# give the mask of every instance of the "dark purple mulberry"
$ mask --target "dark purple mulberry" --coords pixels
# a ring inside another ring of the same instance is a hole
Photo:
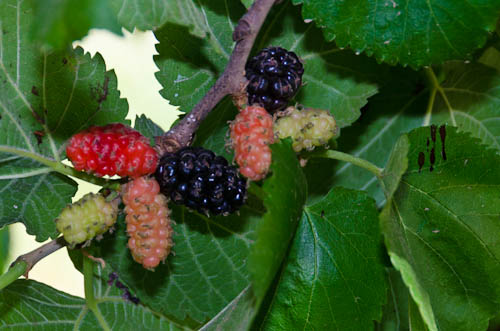
[[[249,82],[247,87],[248,105],[258,104],[270,112],[283,109],[287,106],[288,101],[295,95],[302,84],[303,66],[296,54],[288,51],[280,47],[269,47],[262,50],[254,57],[248,61],[245,68],[246,72],[245,75]]]
[[[163,194],[171,198],[173,202],[184,205],[205,214],[210,213],[214,215],[227,215],[236,211],[243,205],[246,197],[246,180],[240,177],[235,167],[228,165],[227,160],[220,156],[216,156],[212,151],[199,147],[186,147],[174,153],[165,153],[161,158],[155,174]]]

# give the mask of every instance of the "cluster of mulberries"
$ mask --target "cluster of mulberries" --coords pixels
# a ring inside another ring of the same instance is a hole
[[[246,195],[246,182],[243,178],[239,177],[236,169],[228,164],[227,160],[221,156],[217,156],[211,151],[198,147],[185,147],[174,153],[165,153],[161,158],[155,175],[164,194],[170,197],[173,202],[184,205],[205,214],[210,213],[214,215],[233,213],[243,205]]]
[[[136,177],[153,173],[156,169],[158,158],[157,154],[154,149],[150,146],[148,139],[135,130],[120,123],[114,123],[104,126],[94,126],[71,137],[66,149],[66,154],[77,170],[82,170],[100,176],[108,175],[112,176],[114,175]]]
[[[245,75],[249,82],[247,86],[248,105],[257,104],[263,107],[268,111],[271,112],[285,108],[289,100],[295,95],[302,84],[303,66],[296,54],[288,51],[280,47],[269,47],[262,50],[254,57],[247,62],[245,69]]]
[[[329,111],[317,109],[301,109],[294,107],[290,107],[284,112],[288,115],[278,119],[274,126],[275,135],[279,138],[291,137],[293,141],[293,148],[297,153],[303,149],[311,150],[316,146],[326,145],[329,140],[334,137],[337,133],[336,121]]]
[[[251,180],[257,181],[263,179],[267,175],[272,159],[270,147],[267,145],[272,144],[274,135],[273,132],[273,121],[272,117],[264,108],[257,106],[248,106],[242,109],[230,126],[230,133],[231,143],[235,153],[235,160],[240,168],[240,173]]]
[[[167,200],[165,196],[161,194],[159,185],[154,178],[140,177],[128,183],[122,188],[123,202],[125,206],[127,228],[127,232],[129,236],[128,246],[135,261],[142,264],[146,269],[153,269],[168,256],[173,245],[172,237],[173,231],[171,227],[170,212],[167,206]]]
[[[98,194],[89,193],[76,202],[65,207],[59,216],[55,221],[57,230],[62,234],[68,245],[72,249],[75,245],[83,243],[90,240],[95,237],[104,234],[115,222],[117,217],[118,207],[117,202],[107,202],[103,196]]]

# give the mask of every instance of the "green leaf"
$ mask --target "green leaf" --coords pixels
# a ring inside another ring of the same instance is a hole
[[[334,115],[339,127],[345,127],[356,121],[360,115],[360,108],[367,103],[367,99],[378,92],[378,83],[383,81],[383,77],[388,69],[386,66],[377,64],[374,60],[363,57],[354,57],[350,51],[344,51],[336,47],[334,43],[326,42],[322,37],[319,29],[312,25],[296,21],[300,15],[298,7],[294,7],[288,0],[281,5],[275,7],[261,31],[254,48],[256,52],[267,46],[279,46],[296,53],[300,58],[304,65],[303,85],[294,100],[311,108],[327,109]]]
[[[255,314],[255,297],[251,290],[251,286],[249,285],[232,301],[218,314],[211,320],[198,330],[200,331],[219,330],[244,330],[248,328],[252,321]]]
[[[164,132],[162,128],[160,127],[150,119],[148,118],[143,114],[140,117],[136,116],[134,128],[140,132],[143,135],[149,138],[152,144],[154,144],[154,137],[163,135]]]
[[[157,50],[159,54],[153,57],[160,71],[155,75],[164,88],[159,92],[174,105],[179,105],[182,111],[189,111],[205,94],[222,72],[230,56],[234,43],[232,39],[232,31],[238,20],[244,13],[244,7],[237,1],[226,2],[222,1],[204,0],[193,4],[192,12],[198,14],[193,18],[193,23],[203,24],[203,33],[192,35],[187,27],[168,22],[163,28],[156,31],[155,35],[158,41]]]
[[[270,309],[267,313],[263,328],[268,330],[289,329],[370,330],[374,320],[380,319],[386,292],[383,267],[381,261],[381,239],[378,222],[378,212],[373,200],[364,193],[335,187],[321,202],[306,207],[291,248],[285,268],[279,279],[279,283]]]
[[[425,1],[393,0],[387,1],[367,0],[362,3],[350,1],[310,0],[293,0],[293,4],[303,4],[302,9],[303,18],[315,20],[316,24],[324,29],[324,34],[327,40],[335,39],[340,48],[349,46],[357,53],[365,51],[368,55],[374,55],[379,60],[392,64],[398,63],[416,68],[424,65],[437,64],[452,59],[463,59],[470,58],[473,51],[485,44],[489,32],[494,31],[500,10],[500,3],[495,0],[441,0]]]
[[[56,229],[54,220],[65,206],[71,202],[71,198],[76,192],[77,185],[72,179],[58,174],[51,173],[41,174],[41,175],[18,179],[6,180],[0,180],[0,226],[17,222],[21,222],[25,224],[27,233],[36,236],[36,240],[40,242],[45,241],[48,237],[53,238],[57,237],[58,233]]]
[[[382,179],[384,186],[384,192],[387,199],[390,199],[399,185],[401,178],[406,171],[408,167],[408,161],[407,157],[409,146],[409,142],[407,136],[403,135],[398,140],[395,145],[391,153],[388,161],[386,166],[382,172]]]
[[[78,40],[87,35],[88,31],[93,28],[98,28],[107,29],[117,34],[121,34],[121,27],[117,20],[116,16],[111,9],[108,1],[96,0],[54,0],[36,1],[32,1],[34,5],[35,15],[32,27],[32,34],[35,39],[55,49],[63,49],[69,47],[73,41]],[[20,0],[17,8],[20,8]]]
[[[387,301],[384,307],[381,322],[376,324],[375,330],[380,331],[395,331],[410,330],[409,323],[409,292],[402,279],[399,272],[391,268],[386,268],[386,274],[388,286],[387,293]]]
[[[479,64],[465,64],[462,62],[453,62],[443,66],[443,74],[445,79],[441,84],[445,95],[449,103],[449,107],[442,96],[438,96],[434,105],[432,123],[440,124],[447,123],[453,123],[450,113],[452,114],[456,122],[456,126],[463,131],[471,132],[473,137],[481,138],[482,143],[494,148],[500,153],[500,125],[498,124],[500,120],[500,72],[492,68]]]
[[[120,24],[128,30],[132,31],[136,28],[144,31],[147,30],[155,30],[161,26],[170,18],[176,18],[181,12],[173,12],[172,7],[182,6],[183,1],[163,0],[151,0],[147,1],[141,0],[108,0],[102,2],[108,2],[117,17]],[[188,16],[190,14],[184,14]]]
[[[408,316],[409,314],[410,330],[413,331],[427,331],[429,330],[426,325],[418,309],[418,307],[414,300],[413,301],[411,297],[409,299],[409,311]]]
[[[40,241],[56,235],[54,220],[65,205],[69,203],[76,190],[76,182],[57,174],[49,173],[52,169],[37,161],[58,161],[64,158],[65,143],[71,135],[91,125],[102,125],[111,122],[124,122],[128,109],[127,100],[120,99],[115,74],[111,71],[106,72],[104,62],[101,56],[97,55],[92,58],[80,48],[66,52],[43,53],[30,39],[29,33],[36,19],[33,8],[30,1],[7,0],[0,3],[0,180],[0,226],[16,222],[22,222],[26,225],[28,233],[36,235],[36,239]]]
[[[171,204],[172,213],[171,217],[176,223],[173,227],[175,234],[173,238],[175,245],[173,249],[174,255],[168,257],[165,264],[160,265],[152,273],[133,260],[127,247],[128,237],[125,230],[123,219],[119,220],[115,234],[98,243],[101,248],[102,256],[120,276],[124,283],[139,297],[141,301],[155,311],[181,321],[190,318],[199,324],[216,315],[249,285],[249,276],[246,270],[246,260],[251,244],[255,237],[255,229],[260,211],[253,210],[249,207],[243,207],[240,215],[210,218]]]
[[[254,0],[244,0],[240,1],[246,6],[244,7],[248,8],[253,4]]]
[[[489,319],[497,312],[500,293],[500,218],[500,173],[497,169],[500,158],[494,150],[488,149],[466,133],[460,133],[454,128],[442,126],[438,129],[420,128],[409,133],[408,168],[390,202],[386,206],[381,216],[382,228],[393,265],[400,271],[427,325],[430,330],[457,330],[486,329]]]
[[[428,91],[423,89],[420,76],[412,70],[407,70],[396,69],[390,76],[390,81],[379,93],[370,99],[368,104],[362,108],[362,115],[358,121],[351,126],[342,130],[340,137],[337,141],[339,150],[369,161],[381,168],[385,167],[395,143],[402,134],[422,125],[428,100]],[[332,185],[336,185],[353,189],[365,191],[376,200],[379,207],[385,203],[385,196],[376,177],[372,173],[348,163],[315,158],[308,161],[305,171],[307,176],[310,193],[309,199],[313,201],[320,199],[329,191]]]
[[[31,329],[36,326],[41,329],[80,330],[96,330],[102,329],[95,316],[88,308],[82,298],[76,297],[57,290],[44,284],[31,280],[17,280],[6,288],[0,291],[0,329]],[[122,298],[117,290],[110,287],[97,287],[96,297],[98,304],[98,308],[103,316],[106,323],[112,330],[129,329],[132,324],[148,330],[182,330],[165,318],[151,312],[148,308],[141,305],[136,305]]]
[[[0,228],[0,273],[3,273],[7,265],[7,261],[9,250],[9,228],[7,227],[2,227],[4,228]]]
[[[408,289],[402,279],[400,273],[392,268],[387,268],[386,272],[389,285],[387,303],[384,308],[383,317],[381,322],[376,324],[375,330],[380,331],[426,331],[428,330],[419,312],[418,307],[411,297]]]
[[[257,297],[262,301],[266,292],[281,264],[300,218],[307,195],[307,184],[298,161],[289,141],[283,141],[271,146],[273,161],[271,166],[272,176],[264,181],[263,189],[265,196],[263,201],[267,211],[260,222],[257,229],[257,239],[250,252],[248,268],[252,276],[252,282]]]
[[[313,108],[329,109],[335,116],[339,126],[344,127],[355,121],[360,115],[359,109],[367,102],[367,98],[377,92],[377,83],[387,70],[387,67],[378,65],[372,60],[361,57],[352,57],[349,51],[340,51],[333,43],[326,43],[314,26],[297,22],[298,8],[293,7],[288,1],[272,11],[257,40],[255,50],[271,45],[278,45],[293,51],[303,60],[305,68],[304,85],[295,100]],[[154,33],[159,42],[157,48],[159,54],[154,57],[160,71],[155,74],[164,88],[160,94],[185,111],[191,110],[213,84],[224,69],[231,53],[234,43],[231,37],[233,29],[245,9],[236,1],[225,4],[221,1],[203,1],[194,7],[206,16],[198,21],[207,23],[210,29],[203,28],[203,34],[190,36],[188,28],[169,23]],[[218,106],[213,112],[224,112]],[[224,13],[229,12],[229,20]]]
[[[500,128],[498,124],[500,115],[499,93],[500,75],[498,71],[481,64],[468,64],[457,62],[452,62],[443,66],[441,88],[452,110],[450,110],[441,94],[437,93],[431,108],[429,122],[426,117],[426,111],[429,106],[429,91],[423,85],[422,77],[411,70],[394,70],[390,75],[390,83],[383,87],[381,92],[370,99],[368,104],[362,109],[363,114],[358,122],[342,131],[338,144],[340,150],[365,159],[380,167],[384,167],[388,160],[390,153],[401,134],[426,124],[440,124],[452,123],[452,113],[460,130],[469,132],[475,137],[480,138],[482,142],[498,150],[500,145]],[[311,193],[310,199],[317,199],[327,193],[332,184],[366,191],[376,199],[378,207],[385,203],[385,195],[374,175],[349,163],[341,163],[329,160],[311,159],[305,169]],[[400,157],[396,152],[391,155]],[[323,176],[316,176],[319,172]]]

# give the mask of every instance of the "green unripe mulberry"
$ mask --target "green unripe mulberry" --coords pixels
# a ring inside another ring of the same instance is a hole
[[[291,137],[293,141],[293,148],[297,153],[303,149],[312,150],[316,146],[326,145],[328,141],[336,135],[338,131],[334,117],[326,110],[290,107],[285,110],[286,116],[278,119],[274,126],[275,135],[279,138]]]
[[[116,221],[118,209],[117,203],[109,202],[101,195],[89,193],[76,202],[65,207],[56,221],[57,230],[62,233],[70,248],[90,240],[95,237],[104,234]]]

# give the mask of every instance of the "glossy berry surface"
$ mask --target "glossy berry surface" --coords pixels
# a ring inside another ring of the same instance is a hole
[[[101,235],[107,231],[116,221],[118,208],[117,203],[107,202],[103,196],[97,194],[89,193],[76,202],[65,207],[59,216],[55,221],[57,230],[62,234],[71,249],[76,245],[90,240],[97,236]]]
[[[271,150],[268,145],[272,143],[274,138],[272,117],[264,108],[257,106],[246,106],[236,117],[230,126],[230,133],[231,143],[235,153],[235,160],[239,166],[240,173],[251,180],[258,181],[262,179],[267,175],[272,159]]]
[[[158,157],[154,149],[151,147],[148,139],[135,130],[120,123],[115,123],[104,126],[94,126],[73,136],[70,140],[66,148],[66,153],[76,169],[80,171],[83,170],[98,176],[113,175],[136,177],[153,173],[156,168]]]
[[[135,261],[142,264],[146,269],[152,269],[159,265],[169,254],[173,245],[172,237],[173,231],[171,226],[170,213],[167,204],[167,198],[160,191],[159,185],[154,178],[140,177],[123,186],[123,201],[125,208],[127,228],[127,232],[129,236],[128,246]]]
[[[227,160],[221,156],[216,156],[212,151],[199,147],[185,147],[175,153],[167,153],[162,156],[155,174],[156,178],[160,185],[162,193],[171,198],[173,202],[184,205],[205,214],[220,215],[227,215],[236,211],[243,205],[246,197],[246,180],[239,176],[236,169],[228,164]]]
[[[336,135],[338,131],[334,117],[327,110],[315,109],[299,109],[295,107],[290,107],[286,109],[287,116],[279,118],[274,125],[274,132],[277,137],[282,138],[291,137],[293,141],[293,148],[297,153],[303,149],[310,150],[317,146],[326,145],[328,141]]]
[[[303,66],[296,54],[288,51],[280,47],[269,47],[262,50],[254,57],[247,62],[245,69],[245,75],[249,82],[247,86],[248,105],[258,104],[270,112],[282,109],[286,107],[288,102],[297,92],[302,84]]]

